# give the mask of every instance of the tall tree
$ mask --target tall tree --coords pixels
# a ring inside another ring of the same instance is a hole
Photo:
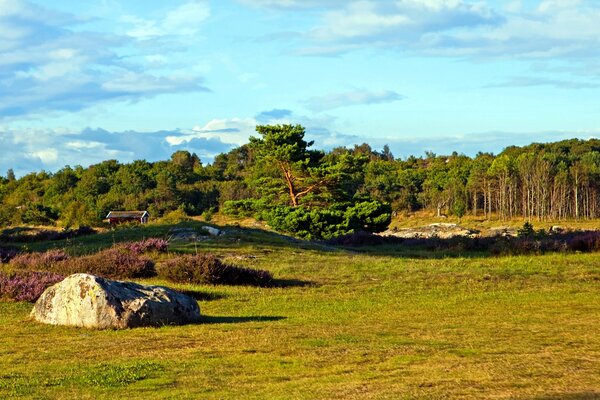
[[[7,172],[7,179],[10,183],[11,182],[16,180],[16,178],[15,174],[12,168],[9,168]]]
[[[315,190],[326,182],[326,177],[311,179],[309,169],[316,154],[308,149],[313,143],[304,140],[305,130],[301,125],[257,125],[256,130],[263,138],[250,137],[250,144],[256,150],[259,161],[268,164],[272,164],[279,170],[281,178],[287,190],[290,204],[295,207],[299,205],[300,199]]]

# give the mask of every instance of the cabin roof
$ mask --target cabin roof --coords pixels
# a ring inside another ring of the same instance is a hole
[[[148,212],[146,211],[110,211],[106,217],[107,218],[142,218],[145,216],[149,216]]]

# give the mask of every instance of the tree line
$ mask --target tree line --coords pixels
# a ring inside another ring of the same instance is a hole
[[[250,215],[263,218],[284,230],[305,229],[323,229],[329,222],[341,226],[323,237],[346,231],[382,229],[392,214],[426,210],[438,215],[474,215],[489,219],[521,218],[531,220],[589,219],[598,217],[600,210],[600,140],[568,140],[545,144],[537,143],[522,147],[510,146],[497,155],[482,152],[473,157],[460,154],[438,155],[430,152],[397,160],[386,145],[380,152],[365,143],[351,148],[340,147],[327,151],[313,149],[313,143],[305,140],[305,129],[299,125],[260,125],[249,143],[217,156],[212,164],[204,165],[196,154],[178,150],[166,161],[150,162],[141,159],[127,164],[109,160],[87,167],[67,166],[56,172],[34,172],[17,179],[11,169],[0,181],[0,226],[26,224],[57,224],[62,226],[99,225],[109,210],[148,210],[153,217],[167,216],[172,213],[198,215],[219,210],[234,215]],[[294,214],[297,220],[283,221],[288,214]]]

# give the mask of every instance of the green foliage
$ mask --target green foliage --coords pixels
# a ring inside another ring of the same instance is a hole
[[[465,215],[467,207],[466,203],[463,198],[458,198],[453,202],[452,206],[451,211],[452,209],[452,214],[458,217],[458,218],[462,218]]]
[[[535,231],[533,225],[529,222],[525,222],[522,227],[523,228],[518,229],[517,234],[517,236],[521,238],[528,237],[532,237],[535,235]]]
[[[343,213],[358,203],[375,201],[390,205],[393,213],[421,210],[461,217],[468,213],[488,218],[509,219],[520,217],[529,220],[581,218],[591,219],[600,217],[600,140],[572,140],[521,147],[510,146],[497,156],[480,152],[474,159],[455,153],[445,156],[428,153],[419,158],[412,156],[404,160],[395,159],[388,146],[378,152],[365,143],[349,148],[338,147],[328,152],[311,149],[312,142],[305,140],[305,128],[299,125],[260,125],[256,127],[259,138],[252,137],[249,143],[217,156],[211,165],[204,166],[197,155],[184,150],[174,152],[168,161],[148,162],[140,159],[126,165],[111,159],[85,168],[67,166],[52,174],[44,172],[26,174],[18,179],[9,171],[7,178],[0,178],[0,226],[21,225],[98,226],[110,210],[148,210],[154,219],[180,209],[192,217],[217,209],[231,216],[265,218],[268,210],[280,206],[304,208],[280,226],[319,227],[329,221],[340,228],[332,231],[350,231],[364,228]],[[320,237],[331,233],[309,234]]]
[[[310,210],[304,207],[294,207],[280,206],[271,209],[264,214],[267,222],[272,228],[279,231],[291,233],[301,238],[308,239],[322,239],[345,234],[350,232],[349,228],[345,220],[343,211],[332,209],[320,209]]]
[[[178,224],[176,223],[184,222],[190,220],[190,218],[185,211],[183,206],[181,206],[175,210],[171,211],[167,213],[161,218],[161,222],[163,223],[172,224]]]
[[[265,202],[261,199],[246,199],[244,200],[230,201],[226,201],[221,209],[224,214],[234,217],[247,217],[258,216],[267,208]]]
[[[212,220],[214,216],[215,210],[214,208],[210,208],[205,211],[204,211],[202,215],[204,218],[204,220],[208,222],[212,221]]]
[[[362,202],[349,206],[337,205],[327,208],[310,209],[305,207],[293,207],[281,206],[272,208],[264,214],[267,222],[272,228],[279,231],[291,233],[305,239],[327,239],[359,231],[379,232],[383,230],[389,225],[391,217],[391,210],[389,206],[375,201],[370,202]]]
[[[377,201],[371,201],[369,202],[361,202],[354,205],[346,210],[344,215],[348,225],[352,230],[357,231],[362,230],[370,232],[380,232],[386,229],[391,221],[391,207],[387,204],[381,203]]]
[[[10,167],[7,171],[7,175],[6,179],[10,182],[17,180],[13,169],[11,168]]]

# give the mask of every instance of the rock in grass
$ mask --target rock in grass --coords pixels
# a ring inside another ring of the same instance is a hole
[[[114,281],[87,274],[74,274],[45,290],[36,303],[31,313],[31,317],[39,322],[56,325],[65,325],[101,329],[122,329],[147,326],[177,325],[198,322],[200,318],[200,309],[195,299],[167,288],[158,286],[147,286],[131,282]]]
[[[202,229],[212,236],[221,236],[225,234],[225,232],[213,227],[209,226],[202,226]]]

